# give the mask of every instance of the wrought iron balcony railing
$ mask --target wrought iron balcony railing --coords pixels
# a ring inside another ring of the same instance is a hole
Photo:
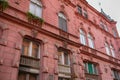
[[[21,55],[20,61],[20,65],[34,68],[39,68],[40,66],[40,59],[38,59],[31,57],[23,55]]]
[[[58,68],[59,73],[67,74],[71,74],[71,71],[70,66],[60,64],[59,63]]]

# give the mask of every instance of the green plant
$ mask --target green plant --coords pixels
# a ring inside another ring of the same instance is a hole
[[[28,21],[29,20],[37,20],[42,23],[44,23],[44,20],[41,18],[29,12],[27,12]]]
[[[3,11],[4,10],[9,6],[7,1],[5,0],[0,0],[0,7]]]

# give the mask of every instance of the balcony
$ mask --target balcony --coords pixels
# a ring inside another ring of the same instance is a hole
[[[108,62],[117,64],[118,66],[120,64],[120,60],[111,56],[107,55],[107,54],[97,50],[91,48],[87,46],[82,46],[80,47],[81,53],[86,54],[90,56],[92,55],[93,56],[97,58]]]
[[[60,35],[61,36],[68,39],[69,37],[69,33],[66,32],[60,29],[59,31]]]
[[[82,46],[81,49],[81,51],[86,53],[87,52],[88,53],[97,54],[97,51],[96,50],[91,48],[87,46]]]
[[[99,75],[91,74],[85,73],[85,77],[88,79],[91,79],[100,80],[100,79]]]
[[[59,73],[68,74],[70,75],[71,73],[70,66],[59,64],[58,67]]]
[[[20,65],[33,68],[39,68],[40,66],[40,60],[35,58],[23,55],[22,55],[20,59]]]

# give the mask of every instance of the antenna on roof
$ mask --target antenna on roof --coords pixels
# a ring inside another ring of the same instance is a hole
[[[101,2],[99,2],[100,9],[101,13],[103,10],[101,6]]]

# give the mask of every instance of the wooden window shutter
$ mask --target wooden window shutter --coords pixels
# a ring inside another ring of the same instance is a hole
[[[93,74],[93,70],[92,65],[91,63],[88,63],[88,67],[90,75],[91,74]]]

